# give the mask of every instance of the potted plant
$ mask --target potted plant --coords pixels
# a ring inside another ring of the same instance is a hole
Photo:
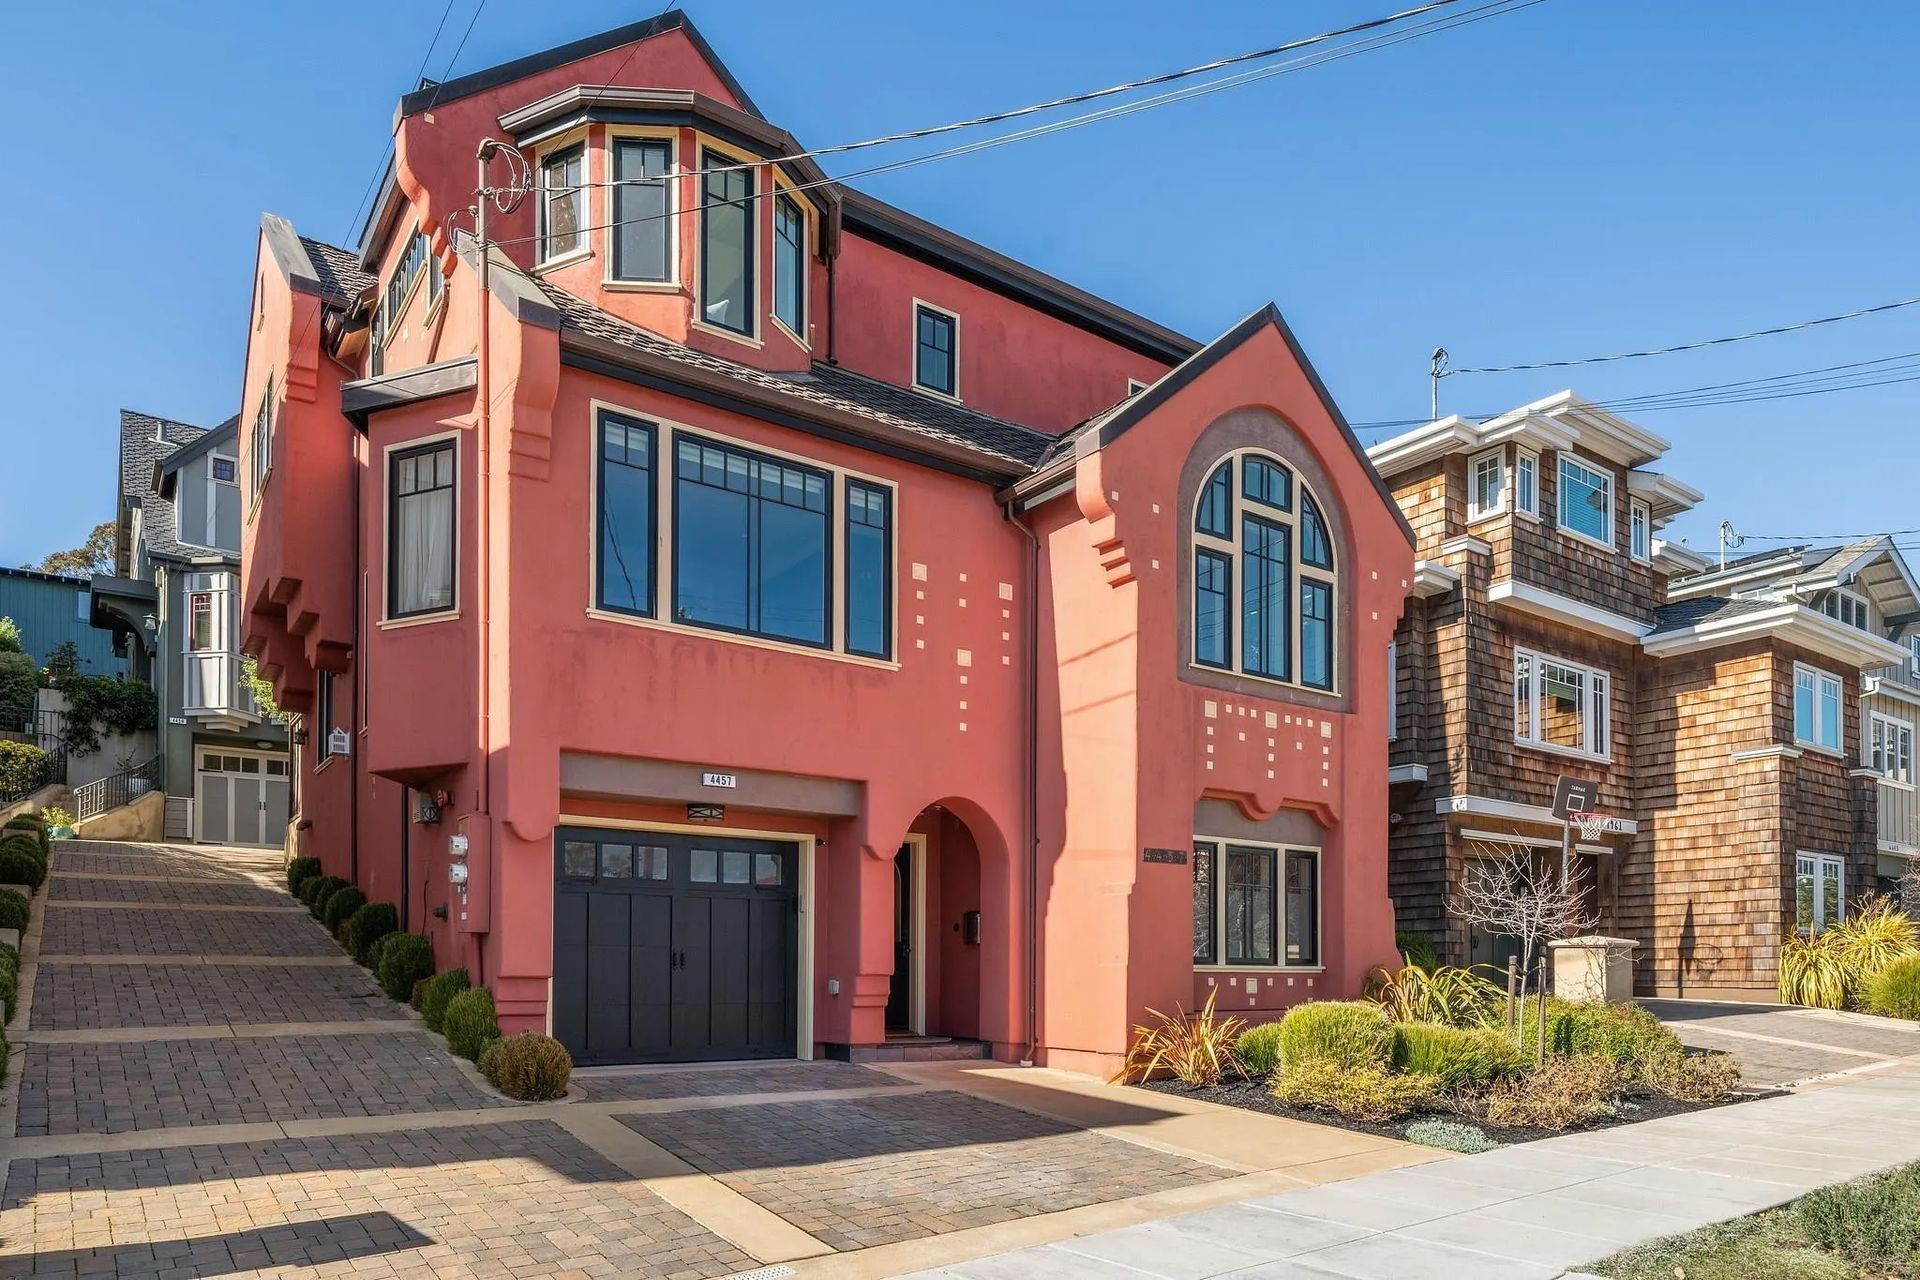
[[[69,812],[58,806],[50,805],[41,810],[41,816],[46,823],[48,836],[52,839],[64,839],[74,836],[73,825],[74,819]]]

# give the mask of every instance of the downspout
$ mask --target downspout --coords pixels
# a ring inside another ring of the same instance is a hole
[[[1025,630],[1027,675],[1025,700],[1027,797],[1026,833],[1027,837],[1026,960],[1027,1009],[1026,1013],[1027,1047],[1020,1065],[1033,1066],[1038,1046],[1037,1010],[1038,996],[1038,865],[1040,846],[1038,827],[1039,803],[1038,776],[1038,645],[1039,641],[1038,602],[1038,579],[1040,567],[1040,542],[1036,533],[1016,515],[1015,500],[1009,499],[1004,508],[1005,518],[1029,541],[1026,590]]]
[[[490,819],[491,777],[491,607],[490,574],[491,530],[490,435],[491,431],[490,245],[487,234],[492,192],[488,189],[487,162],[506,145],[489,137],[476,150],[476,226],[478,301],[476,384],[477,549],[475,558],[478,632],[478,700],[481,743],[481,764],[476,818],[488,825],[486,844],[490,893],[498,888],[493,871],[497,865]],[[475,985],[486,986],[484,935],[470,934],[474,949]]]
[[[837,299],[836,276],[837,252],[828,256],[826,260],[827,286],[827,334],[825,362],[831,365],[837,365]]]
[[[356,624],[354,655],[354,681],[351,717],[352,733],[348,755],[349,763],[350,878],[357,886],[360,843],[359,812],[360,755],[363,745],[361,735],[364,692],[362,684],[364,647],[363,618],[365,595],[362,580],[363,571],[362,491],[364,479],[360,461],[360,435],[350,431],[348,438],[350,447],[353,478],[352,520],[353,524],[353,577],[356,599],[352,606]]]

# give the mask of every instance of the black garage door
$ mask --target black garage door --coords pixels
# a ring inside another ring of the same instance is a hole
[[[553,1032],[581,1065],[791,1056],[795,1053],[798,853],[792,844],[694,835],[567,828],[556,831],[556,903]]]

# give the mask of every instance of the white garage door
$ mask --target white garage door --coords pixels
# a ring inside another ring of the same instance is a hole
[[[200,747],[196,757],[195,839],[216,844],[278,846],[283,845],[290,800],[288,758],[282,755]]]

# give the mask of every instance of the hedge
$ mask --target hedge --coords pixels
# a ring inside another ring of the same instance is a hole
[[[494,1004],[490,991],[485,986],[462,991],[448,1003],[443,1019],[449,1050],[469,1060],[477,1060],[487,1043],[500,1035]]]
[[[0,890],[0,929],[26,930],[30,914],[30,904],[28,898],[14,890]]]
[[[298,897],[301,888],[306,881],[323,873],[319,858],[303,856],[292,859],[286,869],[286,880],[288,891]]]
[[[329,934],[337,939],[342,938],[343,927],[353,914],[366,905],[365,895],[357,887],[346,885],[329,894],[321,904],[320,920]]]
[[[20,958],[17,948],[10,945],[0,945],[0,1016],[0,1025],[12,1021],[17,1005]]]
[[[470,979],[466,968],[456,968],[435,975],[424,982],[422,990],[420,1008],[425,1023],[430,1030],[444,1032],[444,1019],[447,1008],[452,1000],[470,987]]]
[[[416,985],[433,973],[431,942],[425,935],[395,932],[387,935],[379,945],[375,971],[380,987],[390,998],[401,1001],[409,999]]]
[[[0,885],[22,885],[36,890],[44,880],[47,872],[47,861],[30,841],[9,841],[0,841]]]
[[[373,968],[373,952],[377,943],[398,930],[397,909],[390,903],[365,903],[345,918],[343,941],[356,961]]]
[[[303,882],[298,893],[300,899],[309,909],[315,917],[319,918],[326,897],[338,889],[349,887],[348,882],[339,876],[322,875],[309,878]]]
[[[20,814],[8,820],[0,831],[25,831],[35,836],[43,856],[51,856],[51,841],[45,821],[37,814]]]

